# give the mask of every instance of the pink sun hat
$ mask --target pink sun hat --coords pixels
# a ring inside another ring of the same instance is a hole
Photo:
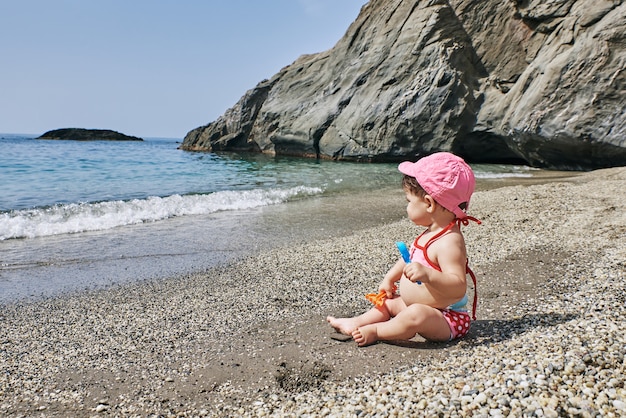
[[[469,207],[470,198],[475,188],[475,179],[472,169],[462,158],[447,152],[439,152],[420,159],[415,163],[407,161],[399,164],[398,168],[401,173],[415,178],[419,184],[434,200],[445,208],[454,213],[457,218],[462,219],[467,217],[466,211]]]

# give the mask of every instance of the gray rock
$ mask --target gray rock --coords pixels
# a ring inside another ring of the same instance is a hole
[[[143,139],[138,137],[130,136],[112,130],[98,129],[68,128],[64,128],[62,129],[52,130],[45,133],[37,138],[35,139],[58,140],[94,141],[99,141],[103,140],[110,141],[143,141]]]
[[[620,1],[584,0],[539,1],[453,0],[370,0],[343,37],[331,50],[301,57],[268,80],[262,81],[215,121],[187,133],[181,149],[203,151],[238,150],[354,161],[393,161],[416,158],[437,151],[452,151],[472,162],[522,162],[533,166],[564,169],[585,169],[626,165],[626,5]]]

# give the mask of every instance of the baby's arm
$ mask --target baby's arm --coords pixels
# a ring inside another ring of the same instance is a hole
[[[466,288],[465,270],[466,268],[466,253],[463,239],[460,234],[448,234],[429,247],[428,252],[429,258],[439,266],[441,271],[429,268],[417,263],[409,263],[404,269],[404,273],[411,282],[421,281],[428,286],[431,293],[438,299],[449,299],[454,300],[461,297],[465,294]]]
[[[389,270],[385,275],[379,287],[379,291],[385,291],[388,297],[392,297],[394,292],[395,284],[402,277],[404,266],[407,264],[400,258]]]

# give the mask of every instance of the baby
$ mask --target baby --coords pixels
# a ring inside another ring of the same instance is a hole
[[[440,152],[423,158],[414,163],[405,161],[399,165],[399,171],[404,174],[402,186],[406,196],[408,218],[415,224],[426,228],[414,241],[410,249],[410,264],[400,258],[385,275],[378,289],[385,297],[383,303],[358,316],[347,318],[327,317],[327,321],[339,332],[352,336],[359,346],[367,346],[379,340],[409,340],[417,334],[431,341],[447,341],[467,335],[471,321],[466,309],[466,272],[476,279],[468,268],[465,242],[460,230],[460,223],[467,224],[469,219],[481,223],[466,214],[475,185],[474,173],[464,160],[450,153]],[[475,316],[476,302],[475,295],[473,310]],[[397,281],[399,293],[395,293]]]

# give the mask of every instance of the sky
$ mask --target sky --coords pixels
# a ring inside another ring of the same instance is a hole
[[[238,101],[243,94],[262,80],[269,78],[301,55],[324,51],[333,47],[345,33],[368,0],[0,0],[0,132],[39,135],[49,130],[69,127],[112,130],[140,137],[183,138],[188,131],[215,120]]]

